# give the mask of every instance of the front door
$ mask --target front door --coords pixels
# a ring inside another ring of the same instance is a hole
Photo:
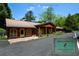
[[[25,35],[24,29],[20,29],[20,37],[24,37]]]
[[[36,29],[32,29],[32,35],[36,35]]]

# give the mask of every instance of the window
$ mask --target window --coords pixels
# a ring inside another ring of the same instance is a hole
[[[10,29],[10,35],[13,37],[17,36],[17,30],[15,29]]]
[[[21,30],[21,34],[23,34],[23,30]]]

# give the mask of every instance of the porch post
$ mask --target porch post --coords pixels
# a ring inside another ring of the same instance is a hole
[[[8,31],[6,31],[7,37],[8,40],[10,37],[10,29],[9,28],[5,29]]]
[[[41,35],[40,26],[38,30],[38,35],[40,36]]]
[[[18,37],[20,37],[20,28],[18,28]]]
[[[47,26],[45,29],[46,33],[47,37],[48,35],[47,30]]]
[[[24,37],[26,37],[26,28],[24,28]]]
[[[52,26],[51,29],[51,34],[53,31],[52,30]]]

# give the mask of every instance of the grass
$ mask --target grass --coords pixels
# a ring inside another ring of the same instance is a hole
[[[64,34],[64,32],[58,31],[59,32],[55,32],[52,34],[56,35],[60,35]]]
[[[79,31],[72,31],[75,32],[79,32]]]
[[[46,35],[48,34],[43,34],[38,38],[45,38],[50,36],[54,36],[55,35],[56,36],[66,34],[64,32],[58,31],[53,33]]]

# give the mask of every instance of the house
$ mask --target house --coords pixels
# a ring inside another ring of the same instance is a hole
[[[41,36],[39,35],[45,34],[49,34],[55,31],[55,27],[56,28],[54,24],[50,23],[43,23],[45,24],[31,22],[27,21],[21,21],[9,19],[6,19],[6,25],[7,37],[10,38],[15,38],[24,37],[28,37],[34,35]]]
[[[64,32],[64,28],[62,27],[58,27],[57,25],[56,30],[56,31],[60,31]]]

